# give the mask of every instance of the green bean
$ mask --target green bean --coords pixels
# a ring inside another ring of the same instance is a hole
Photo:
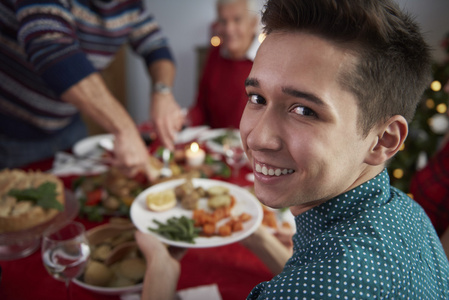
[[[159,227],[155,228],[148,227],[149,230],[156,233],[161,235],[169,239],[177,241],[182,241],[191,243],[195,243],[194,239],[200,234],[201,228],[194,227],[194,221],[184,216],[180,217],[172,217],[167,219],[166,223],[161,222],[157,220],[152,220]]]

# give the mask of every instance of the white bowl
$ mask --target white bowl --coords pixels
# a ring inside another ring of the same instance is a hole
[[[73,282],[79,286],[96,293],[107,295],[120,295],[125,294],[140,293],[143,287],[143,283],[142,283],[136,285],[124,287],[114,287],[116,288],[108,287],[102,287],[90,285],[83,282],[77,279],[75,279],[71,282]]]

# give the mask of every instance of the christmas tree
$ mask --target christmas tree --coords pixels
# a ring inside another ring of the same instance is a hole
[[[423,99],[417,109],[415,117],[409,125],[409,134],[402,148],[391,161],[388,166],[388,170],[391,178],[391,184],[405,192],[409,191],[410,182],[413,175],[417,170],[424,166],[429,158],[434,155],[440,145],[441,139],[449,129],[449,122],[447,116],[447,108],[449,97],[441,88],[449,78],[449,33],[447,33],[441,44],[447,56],[445,61],[437,63],[436,61],[432,66],[433,80],[429,88],[425,91]]]

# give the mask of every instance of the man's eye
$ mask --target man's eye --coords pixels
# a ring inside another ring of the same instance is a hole
[[[259,95],[254,94],[250,94],[248,97],[248,101],[254,104],[265,104],[266,102],[264,98]]]
[[[293,109],[293,112],[300,115],[309,116],[316,116],[316,113],[314,111],[307,107],[302,106],[298,106]]]

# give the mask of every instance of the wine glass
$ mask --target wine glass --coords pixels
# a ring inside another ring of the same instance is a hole
[[[227,164],[232,167],[232,177],[238,177],[241,167],[246,163],[246,157],[244,152],[240,135],[238,131],[232,130],[227,130],[226,134],[223,140],[223,150],[224,154]]]
[[[43,234],[41,251],[43,263],[48,272],[56,279],[65,282],[67,294],[67,299],[71,300],[70,285],[70,281],[80,275],[83,271],[90,254],[90,249],[86,235],[84,226],[78,222],[71,222],[63,227],[55,231],[54,228],[50,228]]]

